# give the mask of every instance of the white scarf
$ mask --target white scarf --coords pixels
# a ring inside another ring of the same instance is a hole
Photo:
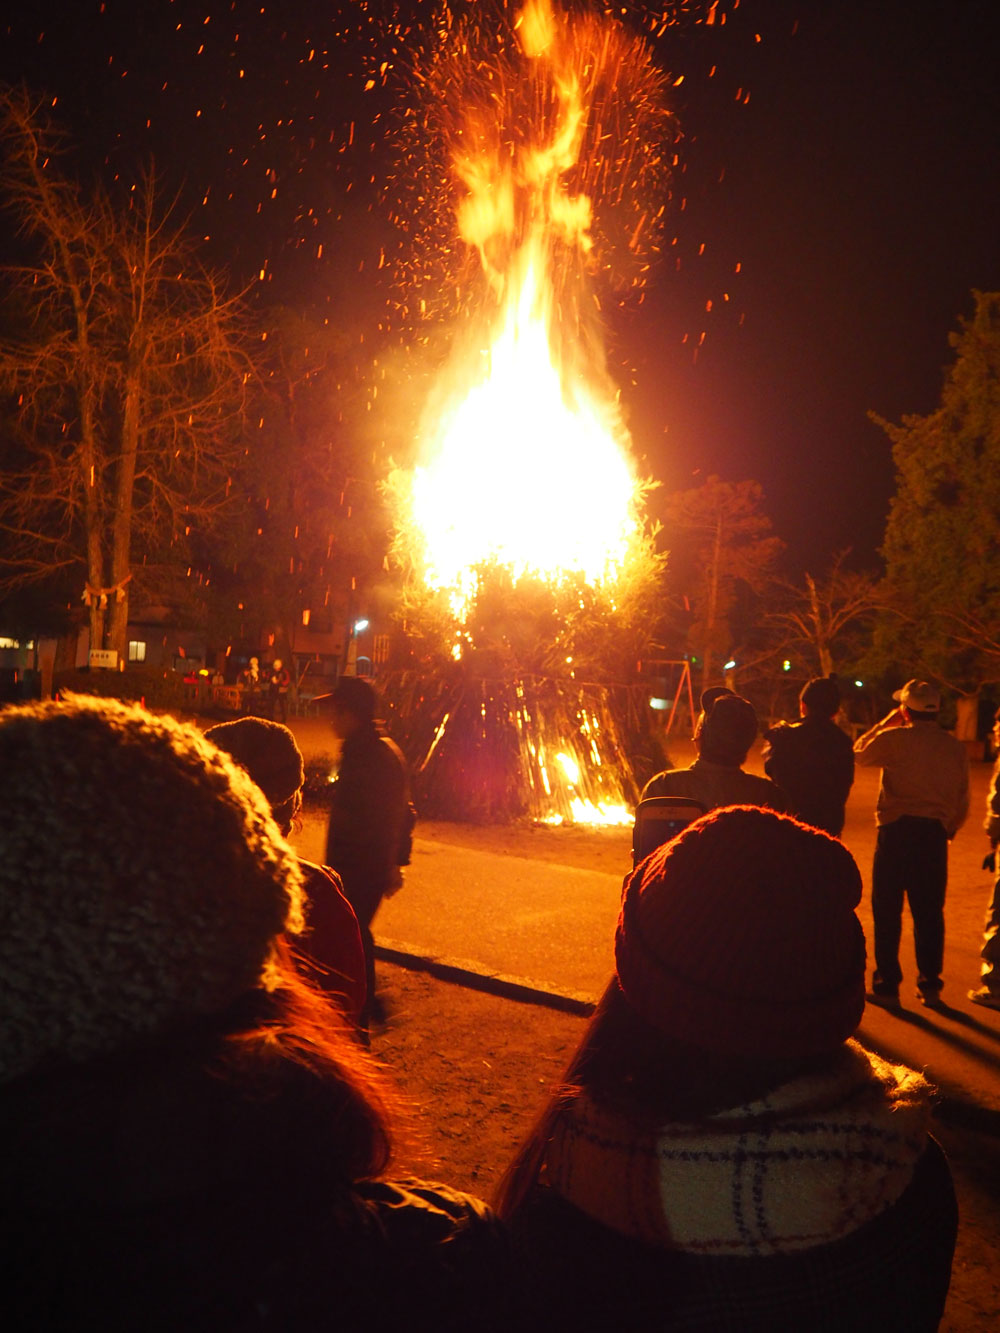
[[[543,1180],[588,1215],[625,1234],[681,1251],[715,1256],[760,1256],[787,1253],[837,1241],[884,1211],[901,1197],[926,1146],[931,1088],[918,1072],[888,1063],[851,1041],[828,1071],[793,1080],[758,1100],[695,1122],[667,1124],[649,1131],[581,1094],[559,1120],[547,1150]]]

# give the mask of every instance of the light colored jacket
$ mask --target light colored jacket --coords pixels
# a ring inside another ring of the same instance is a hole
[[[904,815],[935,819],[943,825],[949,837],[953,837],[967,817],[969,805],[969,762],[966,747],[934,722],[920,721],[897,725],[880,723],[856,741],[855,756],[857,765],[882,767],[882,777],[876,808],[876,822],[880,825],[890,824]]]

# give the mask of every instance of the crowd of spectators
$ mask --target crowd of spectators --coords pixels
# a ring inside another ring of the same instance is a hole
[[[287,843],[301,799],[304,766],[292,732],[278,720],[247,717],[201,731],[127,703],[77,696],[0,711],[0,767],[17,777],[5,802],[0,870],[0,1116],[4,1143],[0,1239],[7,1262],[3,1323],[8,1329],[267,1330],[399,1329],[936,1330],[943,1314],[958,1224],[949,1164],[930,1133],[931,1088],[920,1073],[882,1060],[855,1040],[866,1001],[866,942],[857,916],[862,876],[839,834],[854,764],[832,735],[832,687],[813,683],[803,693],[801,722],[768,732],[767,779],[742,769],[759,726],[751,704],[725,689],[703,697],[693,766],[656,775],[643,794],[693,797],[706,812],[639,862],[625,880],[615,940],[615,971],[562,1080],[509,1165],[493,1205],[440,1183],[402,1178],[393,1169],[397,1098],[366,1046],[374,988],[370,921],[406,861],[412,809],[404,760],[377,727],[377,698],[368,682],[352,681],[329,700],[342,749],[324,866],[303,862]],[[878,740],[884,732],[929,726],[929,688],[912,681],[893,721],[858,741],[854,759],[883,766],[884,824],[893,824],[896,760]],[[945,846],[963,816],[959,793],[946,816],[899,807],[897,818],[941,821]],[[918,985],[931,989],[935,944],[918,943]],[[875,981],[891,981],[885,952]]]

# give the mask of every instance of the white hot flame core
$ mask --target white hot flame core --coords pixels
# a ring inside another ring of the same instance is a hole
[[[509,567],[515,579],[525,574],[555,579],[563,572],[579,571],[591,585],[615,579],[636,526],[633,503],[637,484],[612,422],[613,410],[597,401],[579,380],[566,391],[550,352],[548,309],[534,265],[530,264],[500,334],[486,355],[487,373],[440,421],[440,442],[430,463],[416,469],[412,481],[412,514],[424,540],[424,578],[430,587],[452,591],[453,610],[459,618],[476,585],[475,567],[489,560]]]

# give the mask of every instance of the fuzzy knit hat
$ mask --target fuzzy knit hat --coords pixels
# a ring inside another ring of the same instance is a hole
[[[292,732],[287,726],[265,719],[247,717],[209,727],[204,734],[214,745],[230,754],[260,788],[273,808],[292,800],[304,783],[303,758]]]
[[[645,860],[626,881],[615,944],[617,978],[627,1001],[646,1021],[678,1041],[721,1055],[769,1059],[799,1058],[834,1050],[856,1031],[864,1009],[865,940],[855,909],[861,898],[861,875],[843,843],[790,817],[755,807],[739,806],[711,811]]]
[[[259,790],[233,761],[206,742],[197,729],[119,701],[76,696],[60,702],[29,705],[0,712],[0,764],[8,790],[0,820],[0,1081],[42,1068],[114,1053],[227,1009],[241,994],[276,981],[274,943],[283,930],[302,930],[302,874],[296,857],[281,837]]]

